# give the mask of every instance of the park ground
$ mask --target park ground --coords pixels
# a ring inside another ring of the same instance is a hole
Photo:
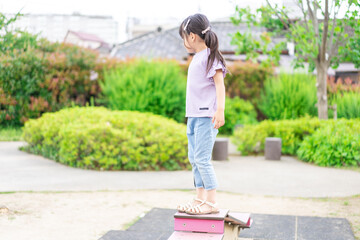
[[[10,192],[0,194],[1,203],[7,206],[9,210],[0,212],[0,233],[1,239],[49,239],[56,240],[60,239],[93,240],[98,239],[110,230],[125,230],[154,207],[161,208],[175,208],[177,203],[185,202],[192,198],[194,192],[190,190],[127,190],[123,191],[39,192]],[[220,204],[235,211],[268,214],[347,218],[350,223],[356,238],[360,240],[360,195],[348,197],[316,198],[280,197],[242,194],[218,191],[218,200]]]

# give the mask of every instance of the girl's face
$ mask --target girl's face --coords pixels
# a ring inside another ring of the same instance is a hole
[[[184,34],[183,40],[184,42],[184,46],[186,49],[188,53],[195,53],[195,48],[194,50],[195,42],[195,35],[194,33],[190,33],[189,35]]]

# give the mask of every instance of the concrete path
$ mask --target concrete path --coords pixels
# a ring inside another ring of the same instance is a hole
[[[22,142],[0,142],[0,192],[17,191],[72,191],[115,190],[144,189],[193,189],[193,180],[191,171],[155,171],[145,172],[121,171],[105,172],[72,168],[38,156],[23,152],[17,149],[25,143]],[[218,190],[247,194],[277,196],[312,197],[331,197],[348,196],[360,194],[360,172],[320,167],[305,163],[289,156],[283,156],[281,161],[270,161],[261,156],[257,157],[244,157],[237,155],[231,155],[229,161],[213,161],[220,186]]]

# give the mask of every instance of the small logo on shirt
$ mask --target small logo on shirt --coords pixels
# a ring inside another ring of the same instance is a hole
[[[209,110],[209,108],[205,107],[207,108],[203,107],[205,108],[199,108],[199,110]]]

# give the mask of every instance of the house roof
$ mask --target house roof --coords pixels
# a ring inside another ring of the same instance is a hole
[[[70,33],[71,33],[75,35],[81,39],[81,40],[90,41],[96,42],[105,43],[105,41],[99,37],[97,35],[83,32],[79,32],[68,30],[68,32],[66,36]]]
[[[115,46],[112,51],[111,56],[123,59],[129,57],[167,58],[171,58],[181,60],[187,58],[188,54],[183,45],[183,41],[178,33],[178,27],[177,27],[164,31],[154,31],[129,40],[123,43],[121,43]],[[231,38],[230,34],[233,34],[239,31],[242,32],[247,32],[247,26],[244,24],[236,26],[230,21],[211,22],[212,30],[217,34],[219,41],[219,50],[225,54],[228,52],[234,53],[236,46],[230,44],[231,42]],[[255,27],[252,30],[252,35],[259,36],[264,30],[263,28]],[[280,38],[272,40],[276,43]]]

